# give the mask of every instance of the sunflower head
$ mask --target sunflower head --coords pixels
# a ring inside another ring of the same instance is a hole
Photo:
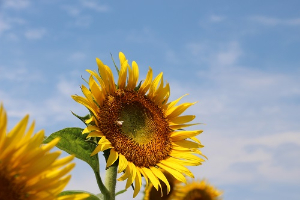
[[[221,198],[222,192],[218,190],[211,185],[210,185],[204,180],[200,180],[202,181],[193,181],[189,182],[185,185],[179,184],[175,187],[174,192],[174,199],[177,200],[221,200]]]
[[[34,131],[34,124],[33,122],[27,131],[26,129],[29,117],[27,114],[11,131],[7,132],[7,115],[1,103],[0,106],[0,186],[0,199],[11,200],[62,200],[67,199],[78,200],[87,198],[89,194],[80,194],[57,197],[64,188],[72,176],[68,175],[68,174],[76,164],[70,163],[74,156],[70,156],[58,159],[61,153],[58,151],[50,153],[49,151],[57,144],[59,139],[55,139],[47,145],[41,146],[44,136],[44,131],[40,131],[33,135]]]
[[[87,87],[83,85],[81,87],[84,97],[75,95],[71,96],[75,101],[85,106],[91,112],[91,118],[86,121],[87,126],[82,133],[89,133],[88,137],[98,137],[98,145],[95,149],[92,155],[96,154],[101,151],[109,150],[110,154],[108,158],[106,166],[108,167],[117,161],[119,163],[118,172],[125,172],[118,180],[127,180],[126,189],[135,181],[135,186],[134,197],[139,192],[142,182],[142,177],[151,182],[157,191],[161,185],[161,181],[167,186],[167,192],[170,192],[170,185],[162,170],[169,172],[174,178],[182,182],[186,182],[185,175],[192,177],[194,175],[184,166],[193,166],[200,165],[204,160],[196,155],[203,156],[199,148],[203,147],[200,142],[196,137],[203,130],[186,131],[181,129],[196,124],[188,124],[196,117],[193,115],[181,115],[184,111],[195,103],[185,103],[177,105],[180,100],[183,96],[174,101],[169,102],[170,90],[169,84],[164,82],[162,72],[153,78],[153,73],[150,67],[144,81],[137,86],[139,75],[139,68],[134,60],[130,66],[124,54],[119,52],[120,66],[118,80],[115,81],[113,74],[110,68],[97,58],[98,71],[86,70],[90,75]]]

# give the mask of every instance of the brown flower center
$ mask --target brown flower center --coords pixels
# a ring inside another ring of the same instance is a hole
[[[211,196],[203,190],[199,189],[192,189],[194,190],[190,190],[183,199],[184,200],[212,200]]]
[[[133,162],[136,166],[143,167],[155,166],[159,161],[167,158],[172,148],[170,137],[171,130],[167,121],[161,109],[145,96],[135,91],[117,90],[114,94],[110,94],[105,100],[100,109],[100,114],[99,125],[101,130],[117,152],[125,156],[128,161]]]
[[[7,200],[25,200],[27,195],[26,194],[24,191],[23,186],[19,184],[16,184],[16,179],[13,177],[7,177],[4,173],[5,171],[0,167],[0,200],[4,199]]]

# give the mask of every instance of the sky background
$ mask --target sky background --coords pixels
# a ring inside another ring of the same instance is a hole
[[[94,58],[99,57],[105,64],[113,67],[110,53],[118,64],[118,52],[123,51],[130,63],[134,60],[138,63],[140,70],[140,80],[145,78],[149,66],[152,66],[155,75],[162,71],[171,88],[171,101],[185,94],[190,93],[181,102],[199,102],[185,112],[197,116],[195,122],[206,123],[193,128],[205,130],[198,137],[205,146],[201,151],[210,159],[201,166],[190,168],[198,179],[205,178],[224,193],[224,200],[283,199],[300,200],[300,33],[300,1],[240,1],[236,0],[220,1],[181,1],[177,0],[157,1],[137,1],[43,0],[39,1],[19,0],[0,0],[0,100],[4,105],[8,113],[10,129],[26,114],[30,114],[31,119],[36,121],[36,130],[45,129],[47,135],[66,127],[83,127],[82,123],[71,114],[71,110],[80,115],[86,115],[87,109],[72,100],[70,94],[81,94],[80,85],[84,83],[81,77],[88,78],[88,74],[85,69],[98,69]],[[77,164],[67,189],[80,189],[98,193],[97,185],[89,166],[80,160],[76,160]],[[130,189],[116,199],[131,199],[133,191]],[[117,190],[124,189],[124,182],[118,182]],[[100,163],[103,174],[104,160]],[[141,199],[141,194],[135,199]]]

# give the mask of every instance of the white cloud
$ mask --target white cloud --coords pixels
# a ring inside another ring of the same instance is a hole
[[[25,32],[25,37],[28,39],[32,40],[39,39],[43,38],[46,34],[47,32],[45,28],[39,28],[37,29],[30,29]]]
[[[195,122],[201,122],[207,124],[198,126],[205,131],[198,137],[205,147],[201,150],[210,159],[201,166],[194,168],[190,168],[199,178],[206,177],[218,184],[269,183],[273,182],[290,184],[299,183],[300,171],[300,161],[296,158],[300,157],[300,127],[298,122],[300,105],[299,106],[300,88],[299,73],[277,72],[267,69],[240,65],[240,59],[245,53],[237,41],[218,44],[212,42],[190,43],[186,46],[185,53],[180,55],[183,63],[191,63],[195,65],[194,71],[198,71],[198,77],[193,80],[179,83],[170,79],[172,96],[178,97],[186,93],[191,93],[181,101],[184,102],[200,101],[186,112],[197,116]]]
[[[30,1],[26,0],[4,0],[3,3],[3,7],[6,8],[14,9],[18,10],[28,8],[30,4]]]
[[[199,64],[204,63],[208,64],[212,66],[217,66],[221,67],[235,65],[237,64],[240,57],[243,53],[242,49],[240,48],[240,44],[236,41],[232,41],[224,44],[208,44],[207,42],[197,43],[188,43],[186,46],[187,53],[191,55],[195,58],[195,62]]]
[[[11,26],[7,21],[3,19],[4,18],[0,16],[0,37],[1,35],[4,31],[5,31],[9,30],[11,27]]]
[[[94,10],[98,12],[105,12],[109,11],[109,7],[105,5],[101,5],[97,2],[99,1],[87,0],[83,0],[82,2],[81,0],[82,5],[87,8]]]
[[[226,18],[224,16],[216,15],[211,15],[209,18],[210,21],[214,23],[216,23],[224,21]]]
[[[81,52],[76,52],[74,53],[69,56],[69,60],[72,62],[77,62],[82,61],[86,58],[86,54],[85,54]]]
[[[17,63],[13,66],[0,66],[0,80],[12,81],[13,82],[17,83],[24,82],[28,83],[38,81],[42,81],[43,79],[40,73],[36,71],[34,72],[28,70],[28,68],[24,67],[22,62],[18,62],[20,63]],[[13,73],[12,71],[13,68]]]
[[[259,16],[254,16],[250,17],[250,20],[266,25],[272,26],[281,25],[295,26],[299,26],[300,24],[300,18],[284,19],[277,18],[264,16],[257,15]]]
[[[78,16],[73,24],[74,25],[78,27],[89,27],[93,20],[93,18],[92,17],[87,15],[88,16]]]
[[[255,182],[259,181],[264,182],[271,182],[275,181],[279,183],[288,182],[297,182],[300,175],[299,161],[294,161],[297,162],[296,166],[290,168],[288,163],[283,163],[279,166],[278,162],[283,162],[283,156],[278,154],[278,149],[282,145],[295,145],[299,147],[289,149],[289,152],[285,151],[284,154],[294,154],[290,159],[297,159],[300,155],[299,149],[300,147],[300,132],[284,132],[265,136],[251,137],[241,137],[237,135],[236,137],[230,137],[218,135],[217,137],[206,136],[206,139],[210,141],[203,150],[210,159],[196,170],[192,170],[200,177],[205,176],[221,184]],[[214,132],[209,134],[214,135]]]
[[[61,7],[64,11],[65,9],[69,15],[74,16],[78,16],[81,12],[82,11],[78,8],[74,6],[66,5],[65,5]]]

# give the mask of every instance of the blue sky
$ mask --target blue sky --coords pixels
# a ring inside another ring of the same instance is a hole
[[[196,121],[206,123],[195,127],[205,131],[198,137],[205,146],[202,151],[210,159],[201,166],[190,168],[197,178],[207,178],[211,184],[224,191],[224,199],[237,200],[269,199],[276,200],[283,199],[296,200],[300,199],[300,79],[300,26],[299,1],[209,1],[153,1],[149,2],[135,1],[105,1],[45,0],[41,1],[19,0],[1,0],[0,5],[0,100],[8,111],[10,128],[27,113],[37,122],[37,129],[45,129],[47,135],[65,127],[83,127],[79,121],[71,115],[70,110],[80,114],[85,114],[86,110],[71,99],[71,94],[81,94],[79,86],[84,83],[80,76],[89,77],[85,69],[97,69],[95,58],[99,58],[106,64],[113,67],[110,52],[118,62],[118,52],[122,51],[130,62],[134,60],[139,64],[141,79],[145,78],[149,65],[153,68],[155,74],[163,71],[165,80],[169,81],[171,88],[171,99],[175,99],[184,94],[189,93],[181,102],[199,101],[187,113],[197,115]],[[87,164],[77,160],[77,165],[68,189],[82,189],[98,193],[96,182]],[[130,199],[133,193],[130,189],[116,199]],[[124,183],[118,182],[118,191],[124,187]]]

